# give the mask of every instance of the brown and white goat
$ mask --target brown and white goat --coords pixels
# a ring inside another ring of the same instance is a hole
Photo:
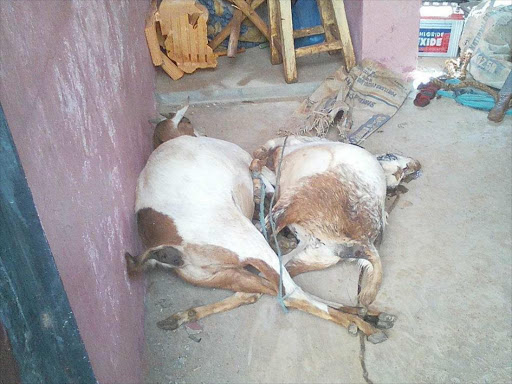
[[[254,209],[253,194],[253,183],[249,167],[253,158],[235,144],[216,139],[204,137],[180,136],[163,143],[152,153],[139,177],[136,192],[136,216],[140,235],[146,249],[138,258],[126,255],[129,271],[138,271],[149,259],[172,268],[180,278],[195,285],[225,289],[235,291],[234,295],[220,302],[180,312],[158,323],[161,328],[174,329],[186,322],[255,302],[262,294],[277,295],[279,288],[279,260],[264,238],[251,221]],[[374,343],[383,341],[387,338],[385,334],[359,316],[358,308],[344,307],[337,309],[308,294],[295,284],[287,271],[283,269],[282,280],[286,306],[304,311],[347,327],[357,327]],[[394,319],[388,315],[376,312],[368,314],[390,324]],[[255,268],[260,274],[249,272],[248,266]],[[172,121],[175,126],[180,122]]]
[[[367,270],[367,281],[359,295],[359,302],[366,307],[375,300],[382,280],[382,265],[375,243],[382,235],[386,221],[385,202],[387,189],[396,188],[402,179],[421,169],[418,161],[398,155],[389,154],[376,157],[360,147],[312,137],[290,136],[271,140],[255,151],[251,170],[257,174],[267,167],[274,172],[281,161],[279,193],[270,215],[275,222],[277,233],[286,227],[290,228],[299,240],[298,247],[282,258],[287,270],[292,277],[304,272],[324,269],[348,258],[360,259],[360,265]],[[254,178],[255,200],[259,198],[259,178]]]

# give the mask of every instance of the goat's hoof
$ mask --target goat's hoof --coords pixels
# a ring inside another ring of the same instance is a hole
[[[348,333],[353,336],[356,336],[358,332],[358,328],[355,323],[351,323],[347,329]]]
[[[380,329],[389,329],[393,327],[394,324],[395,323],[386,321],[378,320],[376,327]]]
[[[161,329],[166,330],[174,330],[178,328],[181,324],[179,320],[179,316],[173,315],[166,319],[161,321],[157,322],[157,326]]]
[[[370,342],[374,344],[382,343],[388,339],[387,335],[384,332],[378,331],[377,332],[368,336],[367,339]]]
[[[383,312],[379,314],[378,319],[380,321],[394,323],[397,317],[394,315],[389,314],[384,312]]]

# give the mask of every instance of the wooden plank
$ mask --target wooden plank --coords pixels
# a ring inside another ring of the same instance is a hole
[[[269,17],[270,29],[270,37],[269,41],[271,56],[271,64],[275,65],[282,63],[281,51],[276,48],[276,45],[279,41],[279,26],[280,20],[278,11],[277,0],[268,0],[267,4]]]
[[[218,57],[227,56],[228,52],[227,50],[222,50],[220,51],[215,51],[214,54]],[[242,47],[235,52],[238,54],[242,53],[246,51],[246,49]]]
[[[27,180],[18,156],[3,110],[0,104],[0,245],[0,322],[4,325],[10,340],[13,355],[18,364],[22,383],[75,383],[92,384],[97,383],[95,378],[72,311],[50,248],[39,218]],[[8,378],[0,374],[0,383],[7,383]]]
[[[275,39],[274,41],[274,45],[279,55],[280,61],[281,64],[282,62],[282,48],[281,41],[279,39]]]
[[[215,67],[217,63],[213,50],[207,45],[208,41],[206,28],[207,14],[207,9],[194,0],[177,1],[165,0],[160,4],[159,15],[162,24],[170,25],[169,32],[165,41],[165,46],[169,60],[164,59],[165,70],[173,79],[177,79],[183,76],[182,72],[189,73],[193,72],[198,68],[202,68]],[[177,67],[181,70],[177,72],[175,67]]]
[[[190,40],[189,27],[188,14],[181,14],[179,18],[180,28],[179,32],[180,40],[180,45],[182,49],[182,63],[190,63]]]
[[[198,54],[198,62],[201,63],[206,63],[207,61],[207,52],[206,47],[207,49],[207,34],[206,27],[205,23],[201,22],[201,20],[200,19],[197,26],[198,38],[198,47],[199,45]]]
[[[230,34],[232,26],[234,25],[234,20],[232,19],[209,43],[208,45],[213,49],[217,48]],[[266,0],[254,0],[251,4],[251,8],[254,10],[260,6]],[[244,13],[242,21],[246,19],[247,17]]]
[[[297,74],[295,52],[294,46],[293,31],[291,4],[291,0],[279,0],[277,3],[281,22],[279,23],[282,48],[282,53],[285,81],[288,83],[293,83],[297,81]]]
[[[314,27],[306,28],[302,29],[294,30],[293,34],[295,39],[298,38],[316,35],[323,34],[325,33],[323,26],[316,26]]]
[[[335,41],[330,43],[321,43],[309,46],[297,48],[295,51],[295,57],[301,57],[314,54],[336,50],[342,49],[342,45],[341,41]]]
[[[170,57],[178,61],[181,61],[182,54],[180,46],[179,35],[179,29],[180,31],[179,22],[179,18],[171,18],[169,23],[164,24],[170,24],[171,26],[168,37],[172,35],[171,41],[173,45],[171,50],[167,46],[167,50]]]
[[[164,62],[162,62],[160,53],[161,53],[159,41],[156,29],[156,19],[155,15],[156,9],[156,1],[153,1],[151,7],[150,12],[146,19],[145,24],[145,34],[152,61],[155,66],[160,66]]]
[[[234,23],[231,29],[228,46],[227,52],[227,56],[232,58],[235,57],[238,46],[238,44],[240,33],[241,24],[243,17],[243,13],[238,9],[236,9],[233,15]]]
[[[345,10],[344,4],[344,0],[337,0],[333,2],[333,6],[336,24],[339,32],[339,38],[342,44],[342,49],[344,57],[347,72],[351,70],[355,65],[356,63],[354,51]]]
[[[198,56],[199,48],[199,41],[198,28],[190,28],[189,31],[190,39],[189,37],[190,47],[190,60],[193,62],[199,62],[199,54]]]
[[[173,80],[177,80],[183,77],[184,73],[181,69],[177,67],[175,63],[170,60],[164,53],[161,53],[163,64],[162,63],[162,68]]]
[[[228,0],[235,4],[253,23],[268,40],[270,40],[269,28],[266,24],[254,10],[251,6],[249,6],[245,0]]]
[[[325,35],[326,42],[332,42],[338,39],[335,28],[336,25],[335,18],[332,6],[333,0],[317,0],[317,3],[321,17]]]

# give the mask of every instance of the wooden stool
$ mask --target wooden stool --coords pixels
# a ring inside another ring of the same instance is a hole
[[[294,31],[292,23],[291,0],[268,0],[268,5],[270,25],[271,64],[278,64],[283,63],[286,83],[292,83],[297,81],[296,58],[322,52],[330,52],[339,50],[343,52],[344,60],[347,71],[355,66],[355,58],[343,0],[317,0],[323,25]],[[294,38],[310,36],[324,34],[326,42],[295,49]]]

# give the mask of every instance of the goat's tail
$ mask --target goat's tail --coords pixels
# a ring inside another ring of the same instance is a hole
[[[364,259],[360,259],[358,262],[360,269],[365,271],[366,277],[366,283],[359,294],[359,300],[361,304],[367,307],[374,301],[380,288],[382,280],[382,266],[379,254],[375,247],[371,245],[364,250]]]

